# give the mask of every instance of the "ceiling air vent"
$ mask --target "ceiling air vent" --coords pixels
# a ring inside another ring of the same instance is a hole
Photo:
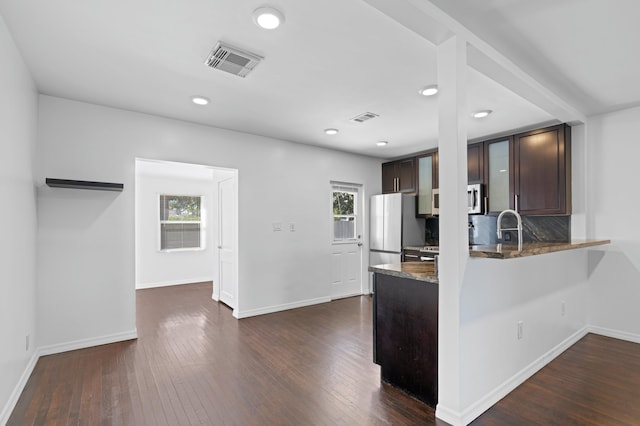
[[[360,123],[362,123],[369,120],[379,116],[378,114],[373,113],[369,112],[365,112],[351,119],[350,120],[350,121]]]
[[[255,68],[260,61],[265,58],[260,56],[243,50],[221,42],[218,42],[205,61],[206,65],[212,68],[218,69],[244,78]]]

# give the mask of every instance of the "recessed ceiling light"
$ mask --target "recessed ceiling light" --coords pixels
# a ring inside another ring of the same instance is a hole
[[[472,114],[472,117],[477,118],[484,118],[488,116],[492,113],[492,110],[479,110],[481,111],[477,111]]]
[[[271,7],[263,7],[256,9],[253,13],[253,19],[256,24],[260,27],[264,29],[269,29],[269,30],[278,28],[284,21],[284,17],[282,13],[275,9]]]
[[[386,146],[388,143],[388,141],[380,141],[375,144],[378,146]]]
[[[421,88],[418,93],[424,96],[432,96],[438,93],[438,89],[437,85],[433,84],[435,85],[431,85]]]
[[[334,128],[328,128],[324,130],[325,134],[330,135],[335,135],[339,133],[339,130]]]
[[[209,103],[209,99],[205,97],[201,96],[193,96],[192,99],[192,101],[194,104],[203,106],[208,104]]]

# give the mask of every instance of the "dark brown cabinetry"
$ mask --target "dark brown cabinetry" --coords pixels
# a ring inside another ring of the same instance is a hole
[[[438,347],[438,284],[375,273],[374,278],[375,287],[374,300],[374,361],[381,366],[381,379],[401,389],[434,408],[437,403]]]
[[[381,164],[382,166],[382,193],[389,193],[400,192],[407,193],[412,193],[416,191],[416,181],[415,158],[409,158]]]
[[[521,215],[571,215],[571,128],[566,123],[514,135],[468,145],[467,160],[468,184],[482,183],[484,192],[483,211],[489,214],[497,214],[506,209],[517,209]],[[431,190],[438,187],[438,152],[434,150],[415,157],[382,164],[382,193],[399,192],[417,193],[417,216],[431,216]]]
[[[467,159],[468,183],[471,184],[483,183],[484,177],[484,143],[476,143],[468,146]]]
[[[514,186],[516,209],[523,215],[562,215],[571,213],[571,204],[570,127],[565,124],[514,135]]]

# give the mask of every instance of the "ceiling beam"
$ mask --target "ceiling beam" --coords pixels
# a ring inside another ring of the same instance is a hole
[[[427,40],[437,46],[447,39],[454,35],[465,39],[469,45],[468,60],[468,65],[545,111],[560,121],[575,124],[586,122],[586,117],[584,113],[558,96],[508,58],[428,0],[364,0],[365,2]]]

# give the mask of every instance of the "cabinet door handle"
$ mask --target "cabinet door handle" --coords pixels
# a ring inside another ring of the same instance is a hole
[[[515,208],[514,209],[517,213],[519,210],[518,202],[519,200],[519,196],[516,194],[514,197],[515,200],[514,201],[515,205],[514,206]]]
[[[488,214],[489,213],[488,210],[488,198],[486,195],[484,198],[484,214]]]

